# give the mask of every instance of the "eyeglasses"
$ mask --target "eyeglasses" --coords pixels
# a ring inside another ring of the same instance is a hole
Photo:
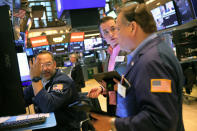
[[[117,30],[117,28],[113,26],[108,30],[103,30],[104,37],[105,36],[109,36],[110,32],[113,33]]]
[[[41,64],[41,66],[42,68],[47,67],[47,68],[51,66],[53,63],[52,62],[48,62],[48,63]]]

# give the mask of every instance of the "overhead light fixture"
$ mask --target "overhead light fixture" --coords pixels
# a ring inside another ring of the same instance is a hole
[[[148,4],[149,4],[155,1],[156,0],[150,0],[145,3]]]
[[[159,5],[158,6],[162,3],[159,2],[155,5]]]
[[[101,34],[99,33],[96,33],[92,34],[86,34],[85,37],[98,36]]]

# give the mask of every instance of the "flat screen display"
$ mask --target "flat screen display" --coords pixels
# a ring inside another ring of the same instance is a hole
[[[80,52],[84,51],[84,43],[82,42],[71,42],[70,45],[70,52]]]
[[[33,48],[33,52],[36,56],[40,51],[45,50],[50,51],[50,46],[48,45],[46,46],[35,47]]]
[[[177,16],[173,2],[174,1],[169,1],[171,2],[168,2],[164,5],[162,5],[152,10],[151,11],[152,14],[156,23],[157,29],[158,30],[166,29],[174,26],[177,26],[178,24]]]
[[[94,51],[84,51],[83,54],[84,57],[86,58],[90,57],[94,57],[95,56]]]
[[[89,50],[102,49],[103,47],[102,38],[90,38],[88,39],[84,39],[84,42],[85,50]]]
[[[70,13],[71,24],[72,28],[84,27],[91,26],[97,26],[98,24],[98,22],[100,18],[99,12],[98,8],[89,8],[87,9],[83,9],[71,10],[69,11]]]
[[[69,52],[69,44],[67,43],[63,43],[59,44],[51,45],[51,52],[54,54],[64,54],[68,52]]]
[[[58,17],[59,19],[61,15],[64,10],[82,9],[91,8],[98,8],[105,7],[105,0],[56,0],[56,6]]]
[[[110,8],[109,3],[106,3],[105,8],[105,12],[109,12],[110,10]]]
[[[110,16],[114,18],[114,19],[117,18],[117,13],[116,15],[115,11],[110,11],[112,12],[107,13],[107,16]]]
[[[197,18],[197,1],[195,0],[191,0],[193,9],[194,9],[195,18]]]
[[[25,81],[31,80],[30,76],[30,72],[28,62],[27,56],[26,52],[22,52],[24,53],[17,53],[17,57],[18,61],[20,74],[21,80],[22,82]]]
[[[15,44],[18,45],[24,45],[25,43],[25,33],[21,32],[20,33],[20,34],[18,38],[19,39],[15,39]],[[16,31],[15,30],[15,32],[16,32]]]
[[[174,0],[179,11],[180,15],[181,23],[184,24],[194,19],[192,18],[194,17],[190,6],[188,0]]]
[[[32,48],[26,48],[26,52],[27,56],[33,56],[34,54]]]

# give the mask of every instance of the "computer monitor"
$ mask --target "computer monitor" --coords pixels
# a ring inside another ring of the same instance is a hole
[[[193,10],[192,2],[190,6],[190,4],[191,0],[174,0],[175,3],[179,12],[180,16],[180,20],[182,24],[184,24],[194,19],[195,17],[195,12]]]
[[[117,17],[117,13],[116,15],[115,11],[109,11],[111,12],[107,13],[107,16],[110,16],[114,18],[115,20]]]
[[[33,56],[34,55],[33,50],[32,48],[27,48],[25,49],[26,51],[27,56]]]
[[[69,43],[63,43],[59,44],[51,45],[51,52],[55,55],[59,55],[64,54],[68,52],[69,52]]]
[[[92,38],[84,39],[84,42],[85,50],[88,50],[86,51],[91,50],[102,49],[103,47],[103,45],[102,38],[98,37],[99,38]]]
[[[14,43],[14,39],[12,25],[9,14],[9,7],[7,6],[0,6],[0,19],[1,17],[0,24],[0,39],[1,43],[0,54],[1,57],[0,62],[0,73],[2,76],[0,80],[0,116],[9,116],[23,114],[25,113],[25,104],[23,96],[23,91],[21,87],[21,83],[19,69],[16,52]]]
[[[153,16],[156,23],[157,29],[158,30],[166,29],[172,27],[179,25],[177,17],[177,15],[173,1],[170,1],[166,3],[165,4],[151,10],[151,12]]]
[[[33,47],[33,51],[34,55],[37,55],[40,51],[45,50],[50,51],[50,46],[48,45],[45,46]]]
[[[109,3],[106,3],[105,6],[105,12],[109,12],[110,10],[110,8]]]
[[[95,57],[95,55],[94,51],[84,51],[83,54],[84,58],[93,57]]]
[[[84,51],[84,43],[82,42],[71,42],[70,45],[70,50],[71,54],[73,52],[80,52]]]
[[[26,52],[21,52],[23,53],[17,53],[17,57],[19,66],[20,78],[21,78],[22,86],[27,86],[31,85],[31,82],[30,73],[28,60]]]

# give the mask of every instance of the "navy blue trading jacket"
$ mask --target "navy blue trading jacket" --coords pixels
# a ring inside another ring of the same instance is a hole
[[[128,114],[128,117],[120,118],[116,118],[115,123],[116,129],[119,131],[184,131],[184,128],[182,120],[182,95],[183,75],[181,67],[176,57],[173,53],[172,49],[158,36],[153,39],[148,41],[146,45],[134,56],[126,72],[125,77],[129,82],[131,86],[126,88],[126,98],[122,98],[122,102],[117,104],[121,104],[122,109]],[[171,80],[171,93],[157,92],[151,92],[151,79],[166,79]]]
[[[79,123],[74,119],[76,116],[75,112],[72,110],[68,108],[68,105],[74,102],[78,99],[78,94],[73,82],[66,74],[60,72],[60,70],[57,70],[55,75],[52,78],[39,93],[35,96],[34,95],[32,86],[25,88],[24,93],[24,98],[26,102],[26,106],[33,104],[35,105],[35,109],[36,113],[45,113],[54,112],[56,118],[58,129],[62,128],[65,129],[79,128]],[[60,90],[54,88],[54,84],[55,86],[57,84],[59,84],[63,85],[63,89],[62,90],[60,86]]]

